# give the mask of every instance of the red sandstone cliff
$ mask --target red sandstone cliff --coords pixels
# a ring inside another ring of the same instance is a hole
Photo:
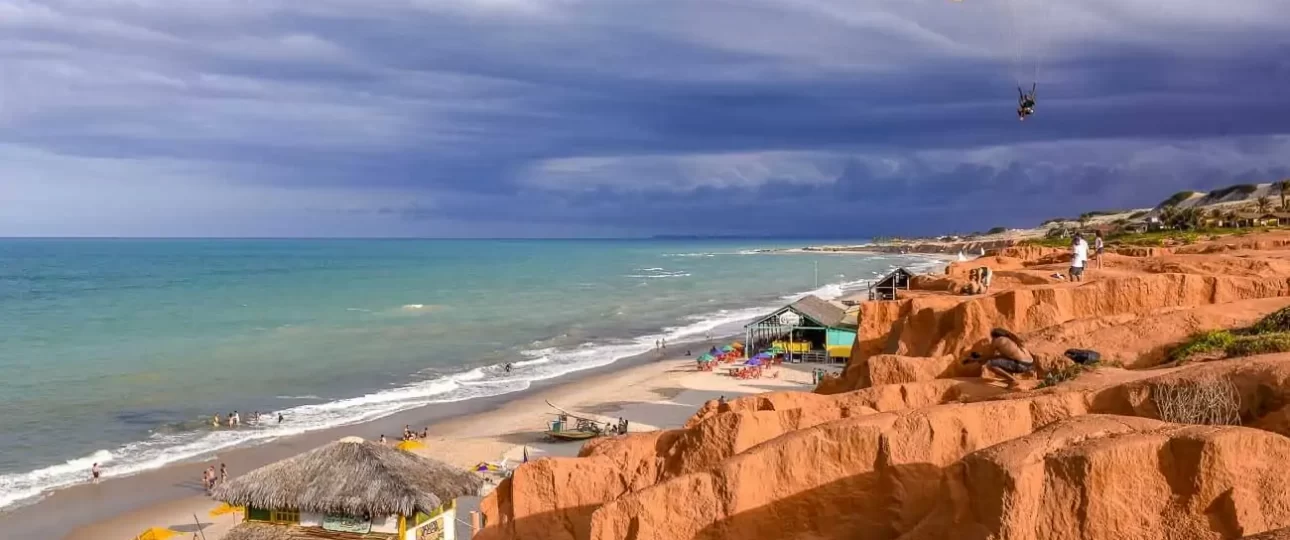
[[[1168,346],[1199,330],[1244,326],[1290,304],[1290,238],[1248,239],[1239,246],[1203,254],[1113,256],[1084,284],[1057,283],[1045,277],[1065,265],[1058,254],[1036,250],[982,260],[1014,275],[988,295],[962,296],[925,286],[905,300],[864,304],[854,355],[841,377],[825,381],[815,393],[777,392],[708,403],[681,429],[590,442],[578,458],[542,459],[522,466],[482,503],[489,525],[480,538],[539,540],[958,538],[1042,539],[1287,537],[1276,531],[1290,527],[1290,398],[1290,353],[1144,370],[1104,367],[1052,388],[1012,393],[977,377],[980,368],[964,367],[958,360],[981,346],[991,326],[1005,326],[1022,335],[1046,368],[1064,365],[1059,353],[1068,347],[1092,347],[1129,368],[1156,367]],[[1162,421],[1161,391],[1217,382],[1231,385],[1235,413],[1246,427],[1174,424]],[[963,268],[951,267],[946,279],[957,279]]]

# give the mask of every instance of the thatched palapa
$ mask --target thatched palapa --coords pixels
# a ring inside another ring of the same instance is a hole
[[[417,511],[429,514],[446,502],[461,496],[477,494],[483,480],[473,473],[456,469],[444,463],[357,438],[346,438],[287,459],[259,468],[217,487],[212,496],[232,505],[266,509],[292,509],[304,512],[358,516],[414,515]]]

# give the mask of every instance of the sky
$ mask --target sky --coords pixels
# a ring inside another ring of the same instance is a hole
[[[663,234],[840,237],[935,234],[1024,226],[1089,210],[1150,206],[1180,190],[1290,178],[1290,23],[1279,0],[449,0],[0,0],[0,236],[619,237]],[[1037,84],[1037,113],[1024,123],[1016,118],[1017,86]]]

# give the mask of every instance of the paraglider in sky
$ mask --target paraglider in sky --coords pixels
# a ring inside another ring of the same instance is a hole
[[[1026,117],[1034,113],[1036,87],[1037,83],[1032,83],[1031,91],[1028,94],[1023,91],[1021,87],[1018,87],[1019,99],[1019,105],[1017,111],[1020,120],[1024,121]]]
[[[1018,106],[1016,110],[1019,120],[1023,121],[1034,112],[1036,100],[1036,89],[1046,43],[1049,39],[1050,28],[1047,23],[1053,2],[1049,0],[1005,0],[1011,13],[1012,61],[1012,71],[1018,90]],[[1031,82],[1031,87],[1028,93],[1024,90],[1026,82]]]

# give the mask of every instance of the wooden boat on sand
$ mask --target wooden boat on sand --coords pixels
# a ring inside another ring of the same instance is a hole
[[[586,440],[600,436],[604,434],[604,429],[599,422],[593,419],[575,415],[547,401],[548,405],[559,412],[554,419],[548,422],[548,428],[544,433],[550,439],[558,441],[577,441]]]

